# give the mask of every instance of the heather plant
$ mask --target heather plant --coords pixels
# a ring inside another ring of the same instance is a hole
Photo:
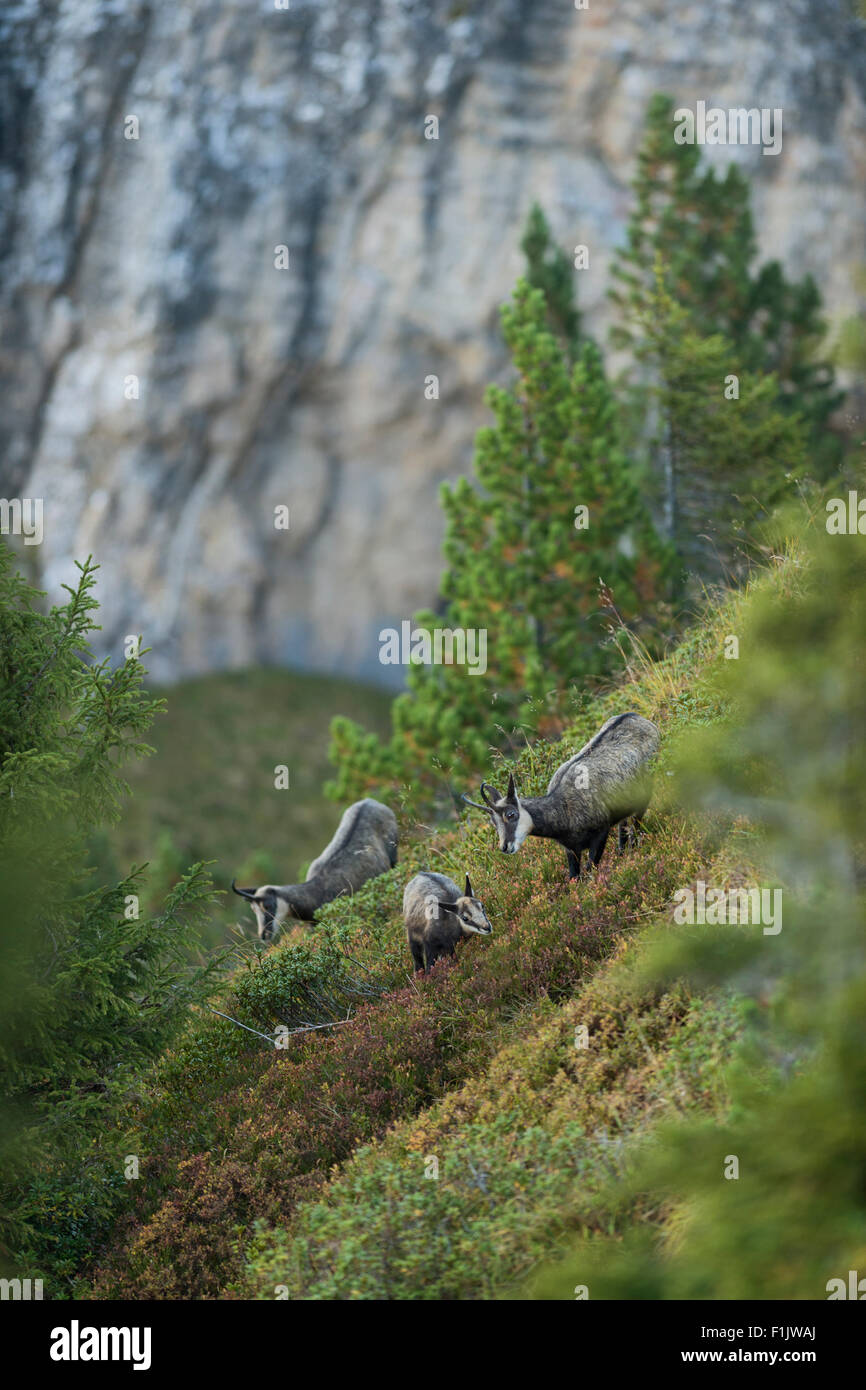
[[[288,1226],[271,1229],[260,1221],[249,1250],[243,1293],[270,1300],[281,1285],[292,1299],[474,1299],[495,1297],[551,1249],[567,1221],[607,1232],[613,1220],[607,1187],[625,1165],[629,1142],[669,1111],[722,1114],[725,1098],[718,1085],[722,1064],[733,1054],[742,1030],[741,1006],[735,998],[694,996],[680,983],[664,994],[635,981],[639,945],[622,940],[613,960],[558,1009],[543,1001],[532,1012],[519,1039],[501,1049],[482,1072],[420,1116],[396,1126],[381,1142],[360,1149],[318,1197],[301,1203]]]

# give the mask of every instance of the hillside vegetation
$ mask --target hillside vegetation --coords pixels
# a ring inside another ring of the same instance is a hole
[[[701,876],[714,883],[755,881],[756,829],[742,816],[682,812],[669,802],[673,752],[685,731],[722,726],[730,699],[718,677],[723,638],[743,629],[755,601],[790,604],[801,562],[791,556],[714,608],[665,662],[633,664],[624,685],[593,700],[561,741],[530,746],[515,763],[519,784],[529,794],[543,789],[551,771],[615,712],[630,707],[657,720],[663,739],[656,800],[642,844],[620,856],[608,851],[594,877],[569,885],[559,848],[531,841],[518,857],[499,855],[489,826],[474,819],[404,847],[398,868],[324,910],[319,928],[300,929],[238,969],[216,1006],[263,1035],[316,1022],[337,1026],[290,1037],[282,1049],[214,1014],[200,1013],[141,1094],[121,1149],[142,1155],[143,1180],[127,1186],[127,1216],[102,1256],[92,1287],[97,1297],[471,1298],[504,1295],[573,1229],[608,1233],[658,1218],[657,1203],[638,1193],[614,1199],[610,1180],[622,1172],[633,1143],[672,1115],[723,1117],[729,1104],[726,1064],[736,1055],[755,1005],[748,991],[685,978],[661,986],[641,967],[654,920],[669,923],[673,891]],[[459,877],[467,866],[494,924],[494,938],[462,947],[454,963],[439,963],[428,978],[411,978],[400,913],[401,888],[413,871],[429,866]],[[429,1158],[438,1159],[438,1178],[424,1178]],[[760,927],[727,928],[734,936],[760,933]],[[576,1046],[581,1026],[588,1028],[589,1046]]]

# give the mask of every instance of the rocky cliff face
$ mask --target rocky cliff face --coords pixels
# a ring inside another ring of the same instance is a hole
[[[532,199],[542,202],[563,245],[588,244],[591,266],[578,277],[589,329],[605,334],[608,254],[623,234],[633,160],[649,95],[666,89],[681,103],[784,108],[784,151],[775,159],[752,147],[707,152],[740,160],[753,176],[762,251],[818,278],[831,314],[851,310],[851,268],[861,261],[866,191],[866,43],[846,0],[593,1],[581,12],[566,0],[364,0],[350,5],[262,0],[20,0],[0,17],[2,336],[2,495],[44,498],[45,538],[35,557],[51,594],[89,551],[100,561],[104,647],[118,655],[123,634],[142,632],[160,678],[235,664],[274,662],[383,677],[376,634],[434,599],[440,566],[437,484],[468,469],[484,384],[504,367],[496,314],[521,268],[517,235]],[[274,529],[274,507],[290,507],[289,531]],[[439,377],[440,399],[425,400],[425,377]],[[424,139],[427,116],[439,117],[439,140]],[[288,270],[274,265],[277,246],[288,247]]]

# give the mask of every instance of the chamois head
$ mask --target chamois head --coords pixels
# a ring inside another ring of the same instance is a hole
[[[439,902],[440,911],[453,914],[463,935],[480,934],[491,934],[493,929],[484,909],[482,902],[474,896],[468,873],[465,879],[465,893],[453,902]]]
[[[231,889],[249,902],[256,917],[259,939],[266,943],[271,940],[290,911],[290,905],[278,889],[271,885],[266,885],[256,889],[237,888],[233,879]]]
[[[522,804],[516,792],[513,773],[509,773],[507,793],[504,798],[490,783],[481,781],[481,794],[484,805],[473,802],[464,796],[463,800],[468,804],[489,814],[499,837],[499,848],[504,853],[516,853],[532,830],[533,822],[529,813]]]

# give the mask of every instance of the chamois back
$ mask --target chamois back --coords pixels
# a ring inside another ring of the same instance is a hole
[[[265,941],[271,940],[285,919],[313,922],[318,908],[340,896],[353,893],[371,878],[386,872],[397,863],[398,829],[394,813],[380,802],[366,798],[347,808],[331,841],[310,866],[304,883],[281,885],[264,885],[256,889],[238,889],[232,881],[232,890],[249,901],[256,918],[259,938]]]

